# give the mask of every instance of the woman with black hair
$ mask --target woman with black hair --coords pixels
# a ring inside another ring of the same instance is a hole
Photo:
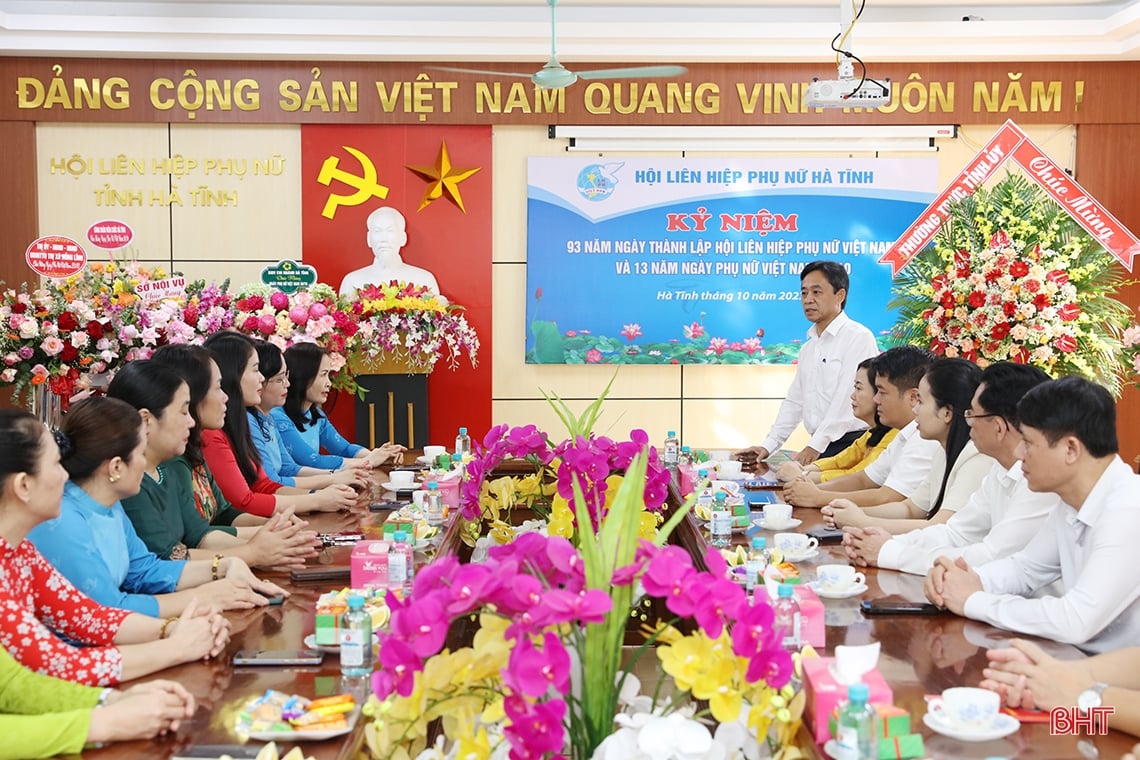
[[[777,475],[781,481],[789,481],[804,477],[816,483],[825,482],[849,473],[861,471],[877,459],[895,438],[898,430],[883,424],[878,415],[874,397],[876,392],[875,383],[874,358],[868,358],[858,364],[852,393],[850,397],[853,414],[857,419],[867,424],[870,428],[847,448],[834,456],[821,458],[805,466],[794,460],[781,464],[777,470]]]
[[[260,456],[251,436],[246,408],[260,403],[263,381],[259,366],[258,355],[250,338],[235,332],[218,332],[208,338],[203,347],[211,354],[220,373],[220,386],[227,398],[221,429],[208,426],[202,433],[203,451],[208,466],[226,499],[237,508],[247,513],[266,517],[290,508],[298,512],[321,511],[335,511],[352,507],[356,500],[356,491],[347,484],[333,483],[319,489],[284,486],[268,477],[261,465]]]
[[[71,478],[65,485],[60,515],[33,528],[28,537],[47,560],[81,590],[102,604],[154,616],[180,615],[193,599],[218,605],[222,609],[241,609],[268,604],[266,597],[288,594],[279,587],[256,577],[239,557],[226,557],[214,568],[211,560],[163,560],[149,550],[139,538],[120,501],[139,493],[146,465],[146,432],[140,415],[130,404],[115,398],[92,397],[73,404],[64,418],[61,430],[71,444],[62,454],[62,463]]]
[[[938,441],[943,456],[932,459],[930,472],[924,483],[906,500],[863,509],[847,499],[837,499],[821,509],[825,522],[832,527],[879,527],[893,534],[899,534],[928,525],[944,522],[967,502],[994,464],[993,459],[978,452],[970,438],[970,429],[965,415],[981,379],[981,371],[974,363],[958,358],[944,358],[930,365],[918,386],[918,399],[913,408],[919,434],[923,439]]]
[[[331,385],[332,362],[326,351],[314,344],[298,343],[288,348],[284,353],[290,382],[284,406],[274,409],[271,414],[283,442],[295,461],[301,465],[326,469],[338,469],[342,467],[376,467],[388,461],[400,463],[405,447],[389,442],[372,450],[348,441],[335,429],[320,407],[327,401]],[[328,454],[320,454],[322,447]]]
[[[266,567],[303,566],[306,558],[316,555],[315,534],[304,529],[306,524],[287,515],[275,515],[267,521],[242,515],[233,525],[212,524],[209,517],[236,513],[220,493],[204,463],[193,467],[184,455],[196,427],[196,418],[209,419],[217,413],[211,408],[217,405],[207,381],[201,385],[206,398],[193,405],[191,389],[181,373],[153,359],[128,362],[116,375],[107,391],[109,397],[123,400],[140,412],[146,429],[146,468],[139,493],[121,501],[138,535],[152,552],[164,559],[211,559],[221,572],[221,562],[227,557],[239,557],[251,566]],[[202,347],[166,346],[156,352],[184,370],[195,365],[194,354],[214,364]],[[263,524],[258,527],[238,527],[243,519]]]
[[[281,349],[270,341],[254,340],[260,370],[264,379],[258,404],[246,407],[252,439],[260,457],[261,463],[269,478],[283,485],[301,488],[322,488],[335,483],[366,485],[369,479],[365,468],[356,467],[321,469],[298,464],[284,445],[269,413],[283,405],[290,387],[290,380]]]

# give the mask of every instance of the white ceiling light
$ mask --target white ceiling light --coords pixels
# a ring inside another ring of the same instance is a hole
[[[937,150],[936,139],[955,139],[958,127],[952,125],[897,125],[867,126],[863,125],[806,127],[802,126],[678,127],[666,126],[572,126],[554,125],[548,131],[550,139],[568,139],[567,151],[574,152],[767,152],[794,153],[829,152],[931,152]]]

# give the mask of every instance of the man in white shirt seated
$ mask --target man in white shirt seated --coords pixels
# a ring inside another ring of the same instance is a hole
[[[1078,646],[1097,653],[1134,645],[1140,640],[1140,587],[1135,578],[1135,557],[1140,541],[1140,478],[1117,455],[1116,417],[1114,400],[1105,389],[1079,377],[1067,377],[1038,385],[1027,393],[1017,408],[1023,441],[1018,451],[1030,490],[1058,494],[1060,500],[1027,546],[1011,556],[972,568],[961,558],[940,557],[926,577],[925,590],[929,600],[955,613],[999,627]],[[1026,597],[1059,579],[1063,592],[1060,596]]]
[[[805,478],[792,481],[784,488],[784,498],[788,503],[801,507],[822,507],[838,497],[846,498],[860,506],[872,506],[905,500],[922,484],[931,468],[932,460],[941,449],[939,441],[923,439],[918,433],[913,408],[918,397],[918,384],[934,358],[930,352],[916,346],[899,346],[882,353],[874,359],[876,393],[875,400],[880,422],[900,431],[882,455],[863,470],[818,485]]]
[[[843,310],[846,305],[849,283],[847,271],[838,262],[814,261],[801,271],[801,304],[805,317],[814,324],[807,332],[808,339],[801,349],[794,379],[770,432],[762,444],[735,453],[742,459],[765,459],[778,450],[801,421],[811,437],[808,444],[794,458],[805,466],[820,457],[833,456],[849,446],[866,430],[866,425],[854,417],[848,399],[858,364],[879,352],[874,336],[868,328],[850,319]]]
[[[1022,439],[1017,427],[1017,404],[1030,389],[1050,379],[1044,372],[1032,366],[1000,361],[986,368],[967,415],[971,439],[979,452],[995,459],[995,463],[977,490],[963,508],[952,515],[946,523],[927,527],[894,537],[880,527],[847,528],[843,543],[850,558],[859,566],[871,565],[925,576],[938,556],[961,557],[971,566],[1010,556],[1026,546],[1059,500],[1055,493],[1036,493],[1030,490],[1021,470],[1016,451]]]

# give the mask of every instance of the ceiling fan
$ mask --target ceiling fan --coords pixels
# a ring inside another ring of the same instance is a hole
[[[578,80],[672,77],[681,75],[687,72],[686,67],[675,65],[665,65],[600,69],[573,72],[567,69],[558,61],[556,53],[556,7],[558,0],[546,0],[551,12],[551,55],[547,63],[539,71],[532,73],[510,72],[437,66],[432,68],[445,71],[528,78],[542,89],[561,89],[573,84]]]

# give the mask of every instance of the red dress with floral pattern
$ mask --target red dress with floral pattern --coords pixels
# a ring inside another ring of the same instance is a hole
[[[122,672],[121,653],[112,641],[130,611],[102,606],[79,591],[42,556],[30,541],[24,540],[15,550],[0,536],[0,643],[12,657],[30,669],[66,680],[91,685],[104,686],[119,683]],[[83,645],[75,645],[61,639],[61,635]]]

